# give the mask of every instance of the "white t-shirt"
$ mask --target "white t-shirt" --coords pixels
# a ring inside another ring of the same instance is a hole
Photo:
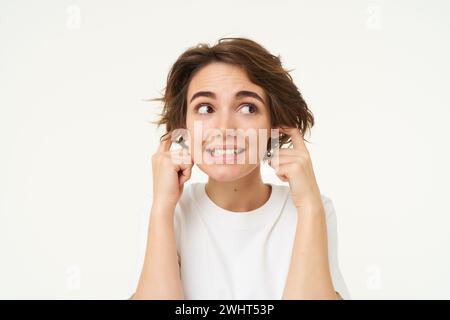
[[[247,212],[234,212],[223,209],[214,203],[205,192],[205,183],[185,183],[183,194],[177,204],[174,214],[174,227],[180,266],[181,278],[186,299],[281,299],[289,268],[296,230],[297,212],[292,200],[288,186],[269,183],[273,187],[269,200],[257,209]],[[326,214],[330,270],[335,290],[339,292],[344,299],[351,299],[338,265],[337,246],[337,228],[335,211],[331,200],[325,196],[321,195]]]

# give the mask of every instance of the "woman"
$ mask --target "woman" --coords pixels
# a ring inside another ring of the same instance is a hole
[[[333,299],[350,298],[338,266],[337,249],[336,218],[332,201],[320,193],[314,174],[310,157],[304,141],[304,133],[314,125],[314,118],[288,72],[282,67],[280,59],[252,40],[241,38],[222,38],[213,46],[200,44],[184,52],[175,63],[169,73],[164,95],[160,100],[165,104],[158,125],[165,125],[167,131],[152,159],[153,183],[153,200],[151,209],[145,258],[134,299]],[[266,159],[281,181],[289,182],[289,186],[263,183],[260,172],[261,162]],[[209,176],[208,183],[185,183],[190,179],[193,163]],[[182,149],[171,149],[172,143],[181,141]],[[269,134],[249,134],[257,131]]]

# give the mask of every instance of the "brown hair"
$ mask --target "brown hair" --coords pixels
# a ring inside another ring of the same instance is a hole
[[[164,94],[161,98],[150,99],[150,101],[163,101],[163,108],[158,121],[154,122],[158,128],[165,123],[167,133],[161,136],[160,140],[172,130],[186,127],[187,97],[188,86],[195,72],[212,62],[224,62],[243,67],[246,71],[250,81],[263,88],[267,95],[269,104],[268,106],[272,128],[278,126],[299,128],[303,134],[310,130],[314,124],[314,118],[302,96],[289,73],[292,70],[285,70],[281,63],[280,56],[274,56],[262,46],[254,41],[246,38],[221,38],[212,48],[208,44],[202,43],[190,48],[180,55],[169,71]],[[282,135],[280,139],[280,146],[290,142],[290,136]]]

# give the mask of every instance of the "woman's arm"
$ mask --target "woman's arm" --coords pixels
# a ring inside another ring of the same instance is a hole
[[[193,164],[193,160],[189,152],[185,150],[169,150],[172,143],[172,132],[168,132],[167,136],[161,142],[156,152],[152,157],[153,185],[153,199],[148,230],[147,247],[144,262],[136,292],[130,299],[185,299],[181,281],[177,251],[176,238],[174,230],[174,212],[183,190],[184,183],[190,179]]]
[[[151,210],[146,253],[142,270],[136,292],[130,299],[184,299],[184,295],[180,275],[173,222],[174,208],[172,205],[158,204],[154,204]]]
[[[340,299],[340,296],[334,290],[329,267],[327,244],[327,232],[325,212],[320,198],[305,202],[304,206],[297,208],[297,226],[293,249],[290,266],[285,287],[283,294],[283,299]]]
[[[283,181],[288,181],[293,202],[297,210],[297,226],[290,266],[285,287],[282,295],[282,299],[338,299],[339,295],[334,291],[329,265],[328,256],[327,229],[325,211],[315,176],[310,155],[304,142],[303,135],[298,128],[283,128],[278,128],[291,138],[293,148],[285,148],[277,149],[268,164],[274,167],[276,175]]]

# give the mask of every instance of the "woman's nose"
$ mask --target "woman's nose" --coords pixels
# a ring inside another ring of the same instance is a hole
[[[221,132],[225,132],[226,129],[236,129],[236,122],[233,116],[232,112],[227,111],[223,111],[225,112],[217,113],[216,126],[219,129],[223,131]]]

